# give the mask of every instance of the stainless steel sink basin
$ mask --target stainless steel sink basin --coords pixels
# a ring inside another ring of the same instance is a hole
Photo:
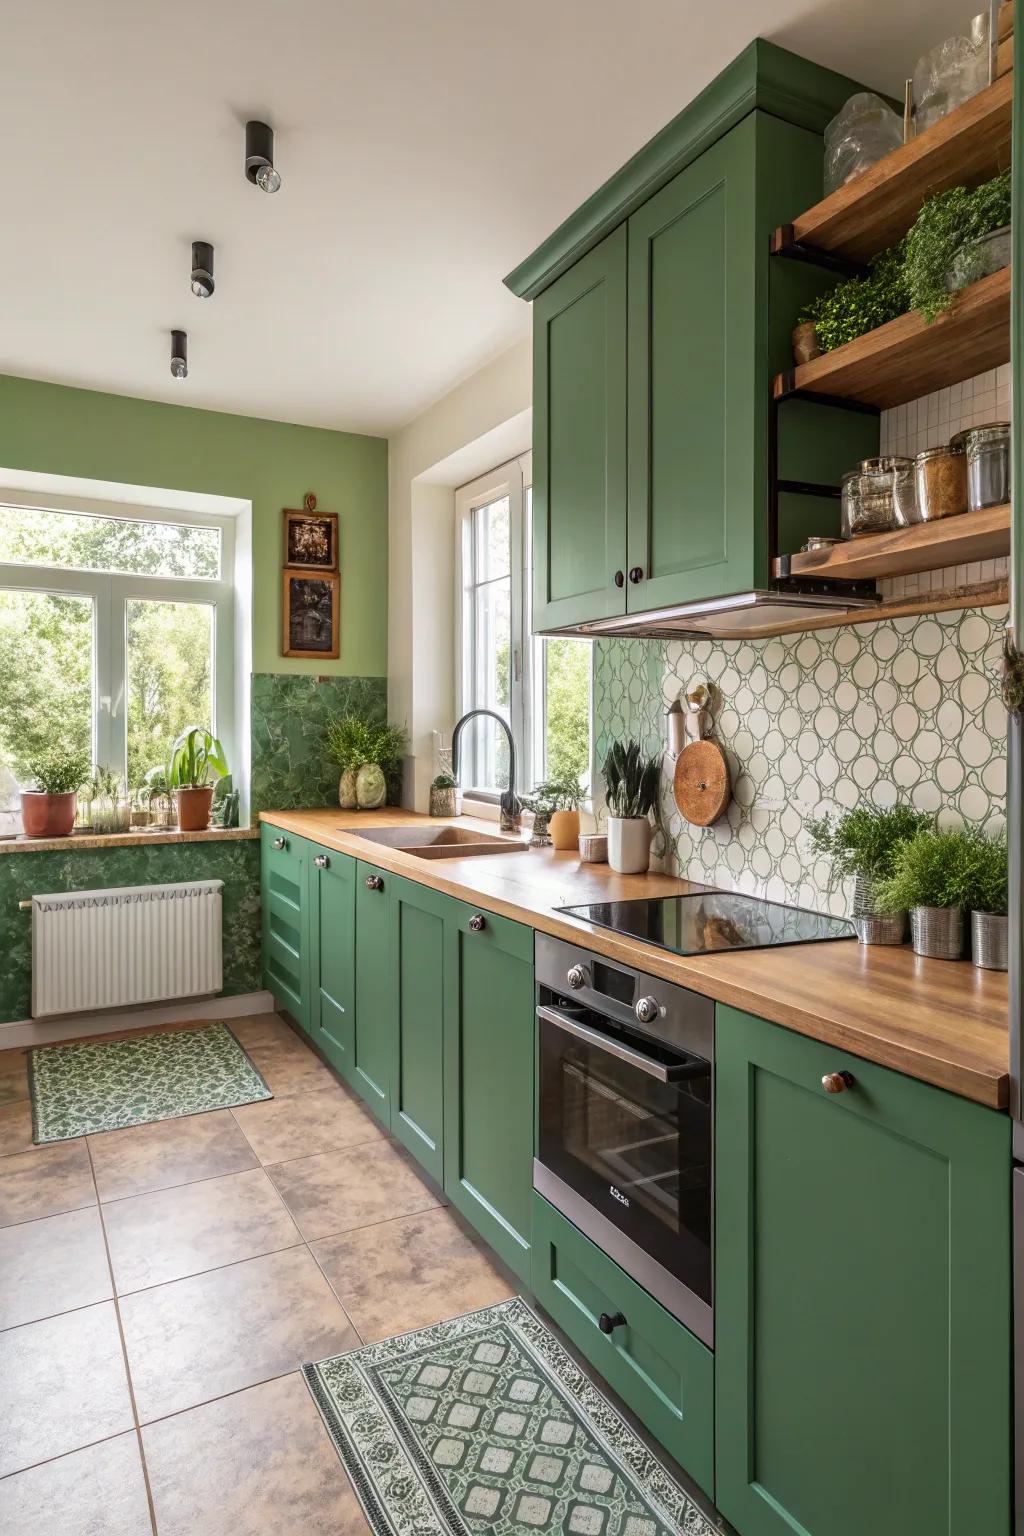
[[[468,828],[451,826],[425,827],[412,825],[359,831],[351,826],[340,829],[377,844],[429,859],[462,857],[512,852],[526,849],[526,843],[517,838],[495,835]]]

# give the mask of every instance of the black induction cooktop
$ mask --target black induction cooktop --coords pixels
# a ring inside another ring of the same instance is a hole
[[[697,955],[742,949],[754,949],[856,937],[849,921],[806,909],[793,907],[734,892],[707,889],[683,895],[564,907],[556,910],[683,955]]]

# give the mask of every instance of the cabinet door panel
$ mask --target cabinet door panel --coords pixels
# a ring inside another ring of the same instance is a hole
[[[304,1031],[309,1030],[310,994],[308,847],[305,840],[265,823],[261,831],[262,967],[264,984],[273,996],[276,1007],[291,1016]]]
[[[1006,1118],[728,1008],[719,1008],[716,1051],[716,1486],[718,1507],[747,1536],[904,1536],[911,1531],[943,1536],[1009,1532],[1009,1133]],[[838,1097],[824,1093],[822,1075],[845,1068],[854,1074],[855,1085]]]
[[[412,882],[391,878],[394,1000],[393,1010],[395,1019],[391,1129],[439,1184],[442,1180],[442,1135],[443,1120],[442,1079],[445,966],[444,928],[446,911],[455,907],[453,900]]]
[[[315,990],[310,1028],[311,1037],[326,1058],[343,1075],[350,1076],[354,1045],[355,999],[355,902],[356,862],[353,858],[331,851],[316,849],[310,864],[311,890],[316,894],[311,906],[311,967]]]
[[[387,888],[392,877],[360,861],[357,865],[355,896],[356,925],[355,1014],[351,1071],[346,1077],[379,1117],[390,1126],[390,1100],[394,1021],[394,998],[391,969],[392,961],[391,923]]]
[[[623,225],[540,296],[534,306],[534,475],[533,498],[534,625],[537,630],[622,613],[625,606],[624,589],[615,585],[615,572],[624,570],[626,475],[626,231]]]

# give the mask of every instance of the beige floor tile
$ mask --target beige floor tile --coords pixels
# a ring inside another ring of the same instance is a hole
[[[0,1105],[29,1098],[28,1077],[27,1073],[28,1053],[26,1049],[8,1049],[0,1052]]]
[[[232,1114],[263,1164],[305,1157],[333,1148],[357,1145],[388,1134],[355,1095],[340,1085],[320,1088],[295,1097],[278,1098],[233,1109]]]
[[[104,1204],[104,1219],[118,1293],[123,1294],[300,1244],[300,1235],[272,1183],[261,1168]]]
[[[145,1427],[143,1437],[160,1536],[289,1536],[367,1536],[369,1526],[304,1383],[299,1375],[289,1375]]]
[[[0,1227],[38,1219],[96,1203],[96,1193],[85,1139],[79,1139],[45,1145],[0,1159]]]
[[[289,1097],[336,1085],[337,1079],[318,1057],[293,1035],[291,1040],[264,1045],[246,1046],[247,1052],[275,1097]]]
[[[229,1111],[223,1110],[96,1134],[88,1139],[101,1201],[108,1201],[241,1171],[258,1166],[258,1161]]]
[[[310,1246],[364,1341],[372,1342],[493,1304],[514,1294],[514,1288],[481,1244],[447,1207],[337,1235]]]
[[[104,1301],[113,1295],[98,1205],[0,1229],[0,1330],[12,1327]]]
[[[152,1529],[137,1435],[133,1431],[0,1480],[0,1530],[7,1536],[146,1536]]]
[[[267,1170],[307,1241],[435,1207],[443,1203],[424,1182],[411,1159],[393,1141],[377,1140],[355,1148],[339,1149],[271,1166]]]
[[[133,1428],[133,1417],[113,1302],[104,1303],[12,1329],[0,1335],[0,1477]]]
[[[358,1338],[344,1312],[306,1249],[297,1247],[126,1296],[120,1303],[131,1373],[140,1419],[147,1422],[286,1373],[303,1364],[357,1346]]]
[[[230,1019],[226,1021],[228,1027],[247,1051],[254,1046],[264,1046],[276,1044],[302,1043],[301,1038],[286,1022],[275,1013],[269,1012]]]
[[[32,1126],[30,1101],[26,1100],[12,1102],[0,1106],[0,1158],[31,1149],[32,1145]]]

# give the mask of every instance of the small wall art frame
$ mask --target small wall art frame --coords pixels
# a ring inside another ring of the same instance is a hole
[[[320,572],[312,573],[286,568],[283,572],[282,613],[283,617],[282,654],[287,657],[337,659],[340,649],[340,575],[336,572]]]
[[[284,568],[330,572],[338,571],[339,566],[338,535],[338,514],[317,511],[317,497],[311,492],[305,496],[303,509],[284,509]]]

